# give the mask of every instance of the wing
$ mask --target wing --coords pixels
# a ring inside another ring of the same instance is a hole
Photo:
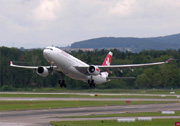
[[[117,71],[128,70],[132,70],[132,72],[134,68],[149,66],[160,65],[168,63],[173,59],[171,58],[166,61],[164,62],[147,63],[143,64],[135,64],[121,65],[117,65],[103,66],[99,65],[97,66],[100,70],[101,72],[108,71]],[[76,69],[81,72],[85,74],[87,74],[87,70],[89,66],[75,66]]]
[[[38,69],[39,66],[24,66],[18,65],[14,65],[12,61],[10,61],[10,66],[13,67],[21,68],[30,69]],[[46,67],[47,69],[51,69],[51,67],[53,67],[54,70],[55,68],[56,70],[57,66],[42,66],[42,67]]]
[[[107,79],[111,79],[109,80],[116,79],[116,80],[119,79],[117,80],[128,79],[137,79],[134,77],[107,77]]]

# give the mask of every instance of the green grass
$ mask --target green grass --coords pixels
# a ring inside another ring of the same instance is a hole
[[[0,111],[8,111],[25,110],[42,109],[47,109],[64,108],[69,108],[86,107],[104,106],[122,105],[126,105],[126,101],[0,101]],[[128,105],[147,104],[152,104],[169,103],[176,103],[178,102],[156,101],[133,101]]]
[[[66,117],[64,118],[94,118],[109,117],[142,117],[157,116],[180,116],[180,111],[175,111],[175,114],[163,114],[160,112],[146,112],[132,113],[127,113],[129,112],[125,113],[115,114],[111,114],[97,115],[82,116],[78,116]]]
[[[52,88],[43,88],[41,89],[30,89],[28,90],[27,91],[36,92],[64,92],[79,93],[79,92],[84,93],[132,93],[147,94],[170,94],[171,91],[174,91],[176,95],[177,94],[180,94],[180,89],[172,89],[174,90],[170,89],[91,89],[75,90],[68,89]],[[22,90],[20,91],[25,91],[27,90]]]
[[[40,97],[55,98],[142,98],[157,99],[175,99],[178,97],[174,96],[168,96],[164,97],[158,96],[150,96],[134,95],[102,95],[95,97],[94,95],[94,97],[89,95],[85,95],[69,94],[0,94],[0,97]]]
[[[180,89],[172,89],[174,90],[168,89],[96,89],[76,90],[60,89],[53,89],[49,92],[75,92],[80,93],[78,92],[87,93],[133,93],[148,94],[170,94],[171,91],[174,91],[176,95],[177,94],[180,94]],[[45,92],[43,91],[47,92],[49,90],[43,89],[39,89],[41,90],[36,90],[36,92]]]
[[[55,121],[52,121],[51,124],[57,126],[175,126],[175,122],[180,122],[179,120],[180,120],[180,119],[153,119],[152,121],[143,121],[127,122],[118,122],[115,120],[106,120],[90,121],[63,121],[59,122]]]
[[[41,89],[35,89],[32,91],[37,92],[67,92],[80,93],[78,92],[85,93],[136,93],[151,94],[170,94],[171,91],[174,91],[176,95],[177,94],[180,94],[180,89],[172,89],[174,90],[170,89],[92,89],[76,90],[65,89],[49,88],[45,88]]]

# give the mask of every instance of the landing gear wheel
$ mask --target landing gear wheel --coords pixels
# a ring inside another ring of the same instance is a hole
[[[65,87],[66,89],[66,85],[64,80],[59,80],[59,83],[61,88]]]
[[[60,84],[60,87],[63,88],[63,87],[66,88],[66,84]]]
[[[60,87],[63,88],[63,84],[60,84]]]
[[[88,80],[89,87],[95,87],[95,85],[94,80]]]
[[[93,83],[92,86],[93,87],[95,88],[95,86],[96,88],[95,83]]]

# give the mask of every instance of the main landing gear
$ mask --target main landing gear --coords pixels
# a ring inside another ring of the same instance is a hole
[[[95,83],[93,79],[93,75],[92,74],[90,80],[88,80],[89,87],[95,87]]]
[[[60,77],[60,80],[58,81],[61,88],[64,88],[62,87],[66,88],[66,86],[64,78],[65,75],[63,73],[59,73]]]
[[[94,80],[88,80],[89,87],[95,87],[95,85]]]
[[[65,80],[59,80],[59,84],[61,88],[65,87],[66,88]]]

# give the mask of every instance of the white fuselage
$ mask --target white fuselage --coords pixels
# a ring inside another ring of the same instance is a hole
[[[89,82],[87,81],[91,79],[91,76],[93,76],[93,79],[96,84],[100,84],[108,81],[107,78],[107,74],[106,74],[103,72],[97,75],[91,75],[82,73],[75,68],[75,66],[89,66],[89,65],[82,61],[76,58],[60,49],[55,47],[46,47],[48,48],[44,49],[43,54],[46,60],[50,63],[52,63],[58,67],[59,72],[62,72],[69,77],[73,79],[85,81],[83,82]]]

